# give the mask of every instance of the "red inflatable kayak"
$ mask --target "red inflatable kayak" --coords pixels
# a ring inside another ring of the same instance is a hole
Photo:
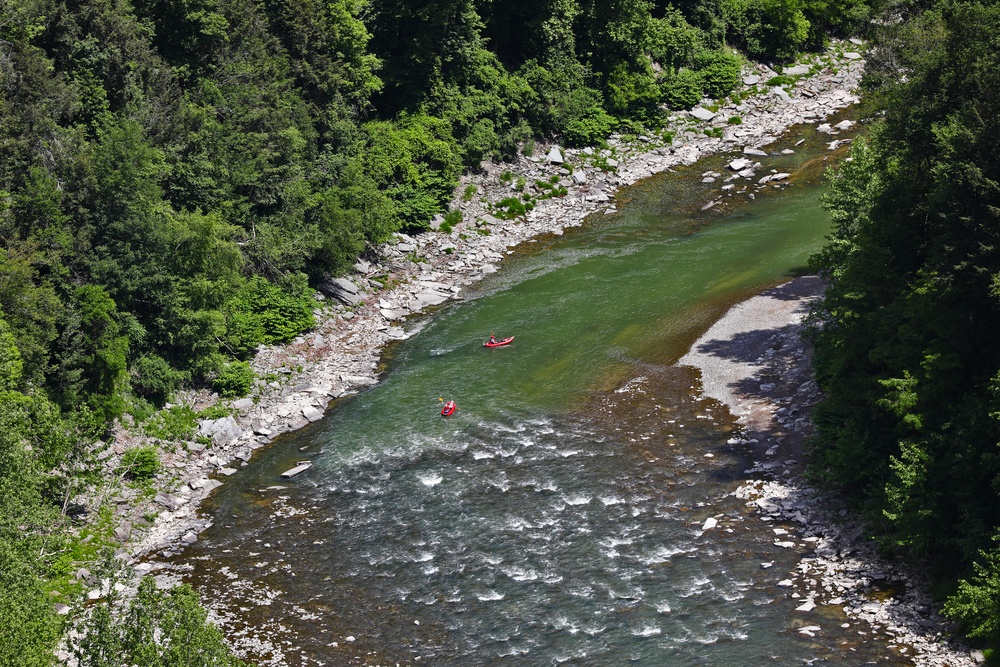
[[[457,409],[457,404],[453,400],[445,403],[440,413],[444,416],[449,416],[454,413]]]
[[[493,348],[508,345],[514,340],[514,335],[494,342],[485,342],[483,345],[488,348]]]

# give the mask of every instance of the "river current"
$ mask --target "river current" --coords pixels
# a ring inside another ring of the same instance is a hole
[[[286,665],[434,665],[448,667],[547,665],[828,665],[909,664],[879,640],[869,641],[834,607],[801,614],[781,582],[802,555],[776,545],[774,527],[759,520],[733,494],[753,463],[733,439],[735,426],[725,407],[699,396],[696,371],[673,365],[699,335],[731,305],[802,270],[830,227],[819,205],[819,174],[829,162],[822,135],[797,127],[772,152],[795,145],[795,154],[762,158],[763,169],[792,172],[791,184],[700,211],[722,184],[701,182],[704,171],[724,172],[725,155],[645,181],[622,193],[617,214],[592,217],[584,227],[522,247],[491,277],[436,314],[407,323],[412,337],[387,351],[382,382],[371,390],[335,403],[322,421],[275,443],[225,483],[206,507],[215,524],[175,562],[223,619],[229,636],[254,661]],[[492,350],[481,347],[490,333],[516,336],[513,346]],[[280,472],[305,459],[314,467],[289,482],[279,479]],[[461,409],[449,419],[440,416],[441,400],[455,399]],[[813,638],[797,631],[807,623],[823,626]],[[708,517],[718,519],[717,529],[701,530]]]

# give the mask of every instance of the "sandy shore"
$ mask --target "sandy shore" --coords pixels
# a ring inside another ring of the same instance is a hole
[[[961,666],[981,663],[982,655],[949,638],[949,624],[935,613],[936,607],[920,576],[902,564],[880,558],[865,533],[832,494],[809,487],[801,478],[804,439],[813,431],[809,412],[821,395],[812,377],[809,347],[799,336],[809,302],[822,295],[822,282],[813,275],[791,281],[734,306],[704,334],[678,363],[699,368],[703,393],[727,405],[743,430],[736,440],[753,451],[757,462],[749,472],[758,477],[742,484],[734,493],[757,511],[762,520],[793,529],[786,533],[776,530],[775,544],[800,552],[799,565],[790,572],[766,572],[761,575],[774,578],[801,605],[797,608],[799,632],[809,637],[823,633],[820,608],[827,606],[843,610],[842,628],[856,628],[862,642],[876,638],[920,666]]]

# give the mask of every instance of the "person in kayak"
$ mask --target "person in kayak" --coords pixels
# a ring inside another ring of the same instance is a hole
[[[491,344],[495,344],[499,342],[498,341],[495,336],[493,332],[492,331],[489,340],[490,345]]]

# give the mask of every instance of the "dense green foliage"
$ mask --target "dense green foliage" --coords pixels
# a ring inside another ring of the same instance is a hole
[[[991,643],[1000,643],[997,603],[1000,557],[995,541],[1000,532],[1000,347],[996,346],[1000,322],[1000,154],[1000,5],[987,2],[953,2],[949,0],[890,32],[884,58],[871,81],[886,115],[867,141],[855,144],[851,161],[837,174],[829,204],[836,227],[828,245],[814,261],[831,281],[824,303],[814,312],[817,376],[828,397],[815,414],[820,433],[814,449],[814,471],[822,478],[854,493],[880,523],[885,544],[925,558],[945,580],[970,574],[946,609]]]
[[[389,239],[394,232],[424,229],[435,214],[446,212],[463,169],[476,169],[483,159],[530,153],[537,137],[575,146],[601,144],[612,132],[656,125],[669,110],[728,94],[738,82],[743,55],[785,60],[802,45],[820,45],[827,29],[849,31],[866,15],[863,3],[784,0],[719,0],[670,4],[657,0],[559,0],[492,2],[484,0],[6,0],[0,8],[0,439],[0,665],[49,665],[61,624],[52,612],[50,591],[89,556],[69,535],[93,518],[72,502],[89,484],[100,489],[98,452],[117,420],[134,418],[137,430],[157,439],[192,437],[198,415],[182,405],[159,411],[181,387],[211,388],[228,397],[247,395],[256,380],[247,361],[260,345],[287,342],[314,325],[312,285],[347,270],[366,249]],[[148,633],[203,632],[188,591],[161,595],[145,591],[124,626],[101,629],[80,664],[178,664],[186,659],[168,647],[150,653]],[[119,473],[140,483],[157,474],[156,450],[136,449],[126,455]],[[534,201],[512,198],[495,208],[501,215],[522,215]],[[206,664],[229,664],[207,648]],[[551,183],[542,197],[566,193]],[[458,223],[457,210],[446,219],[444,229]],[[108,622],[99,608],[94,622]]]
[[[142,665],[146,667],[241,667],[246,664],[234,657],[224,643],[220,631],[206,621],[207,613],[199,604],[197,594],[186,584],[164,591],[157,590],[153,578],[147,577],[141,581],[136,597],[121,612],[124,618],[115,620],[108,608],[117,602],[113,599],[108,604],[95,607],[84,625],[84,634],[74,644],[73,649],[81,667],[118,667],[122,665]]]

